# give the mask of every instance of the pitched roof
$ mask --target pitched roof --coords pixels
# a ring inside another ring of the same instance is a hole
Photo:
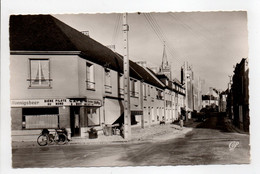
[[[143,81],[147,83],[155,86],[160,88],[164,88],[164,85],[153,73],[152,74],[148,68],[143,67],[132,61],[130,61],[130,66],[134,69],[140,74],[141,74]]]
[[[79,56],[86,59],[98,64],[114,70],[119,72],[123,72],[123,61],[118,55],[108,48],[89,37],[71,27],[50,15],[11,15],[10,18],[10,50],[13,51],[78,51],[80,52]],[[134,71],[130,67],[130,76],[138,79],[142,78],[138,73]]]

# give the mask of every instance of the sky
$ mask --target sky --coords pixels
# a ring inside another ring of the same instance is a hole
[[[204,80],[203,91],[205,94],[210,86],[211,87],[222,90],[226,90],[228,86],[229,78],[228,76],[233,74],[233,66],[240,62],[242,58],[248,58],[248,43],[247,20],[247,13],[244,11],[236,11],[232,12],[197,12],[153,13],[128,13],[129,37],[129,56],[132,61],[146,61],[148,66],[159,67],[162,61],[164,42],[166,46],[167,59],[172,68],[173,78],[180,79],[180,70],[186,60],[191,67],[192,67],[196,84],[198,78]],[[90,37],[104,45],[115,45],[116,51],[121,54],[123,53],[122,13],[101,14],[80,14],[52,15],[72,27],[80,31],[89,31]]]

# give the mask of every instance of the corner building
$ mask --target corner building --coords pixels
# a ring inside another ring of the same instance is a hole
[[[122,56],[118,54],[87,36],[49,15],[18,15],[16,16],[10,16],[10,76],[12,136],[17,136],[31,134],[38,134],[42,128],[55,128],[62,127],[66,128],[72,137],[86,137],[87,131],[90,127],[102,128],[106,124],[123,123],[123,60]],[[147,69],[138,65],[130,60],[130,101],[131,119],[132,125],[145,126],[157,123],[165,114],[164,85],[160,80]]]

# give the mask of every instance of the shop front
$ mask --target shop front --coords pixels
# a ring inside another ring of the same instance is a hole
[[[62,128],[66,128],[72,137],[80,136],[84,136],[86,131],[89,127],[96,126],[100,125],[100,109],[102,105],[101,100],[91,99],[84,99],[77,100],[73,99],[41,99],[19,100],[11,100],[11,108],[12,128],[12,132],[17,135],[26,133],[39,132],[38,130],[45,128],[50,129]]]
[[[92,127],[96,127],[101,126],[101,110],[102,104],[101,100],[95,99],[75,98],[70,98],[70,107],[69,105],[70,111],[70,119],[71,136],[74,137],[85,137],[88,135],[87,131]]]

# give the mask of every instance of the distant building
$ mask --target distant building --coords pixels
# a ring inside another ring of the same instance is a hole
[[[209,91],[206,95],[202,95],[202,108],[210,107],[212,106],[214,107],[219,106],[219,96],[218,91],[211,87],[210,86]]]

